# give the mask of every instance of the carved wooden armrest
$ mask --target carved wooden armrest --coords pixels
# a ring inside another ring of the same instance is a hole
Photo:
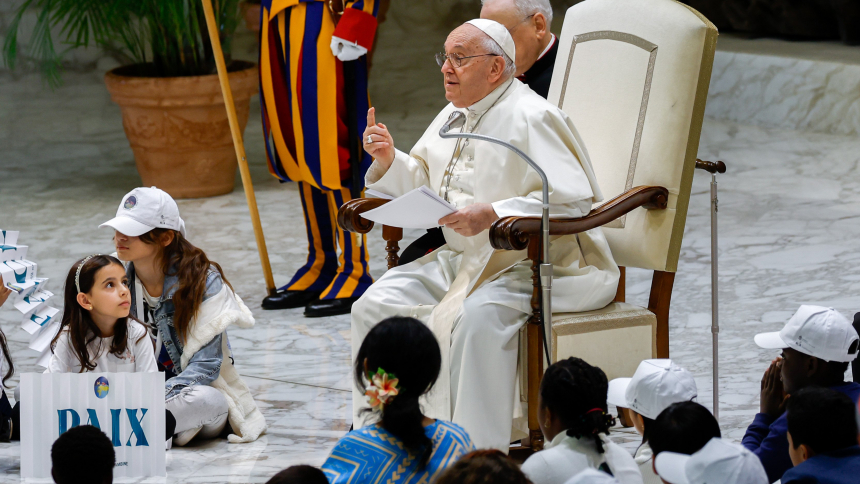
[[[362,218],[360,214],[379,207],[389,202],[389,200],[377,198],[357,198],[348,201],[343,204],[339,210],[337,220],[340,227],[346,231],[364,234],[370,232],[374,225],[372,221]]]
[[[665,209],[667,205],[668,192],[666,188],[654,186],[640,186],[632,189],[607,202],[583,217],[574,219],[550,219],[550,235],[570,235],[580,233],[606,224],[639,207],[650,210],[655,209]],[[530,237],[536,237],[540,235],[541,217],[519,217],[513,216],[502,218],[494,222],[490,229],[489,237],[492,246],[499,250],[522,250],[528,247]]]
[[[373,198],[357,198],[345,202],[338,211],[337,224],[344,230],[355,233],[364,234],[370,232],[375,223],[360,216],[361,214],[381,206],[390,201],[385,199]],[[386,243],[387,263],[389,270],[399,264],[399,242],[403,236],[403,229],[383,225],[382,235]]]

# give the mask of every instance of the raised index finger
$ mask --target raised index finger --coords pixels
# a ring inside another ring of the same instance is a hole
[[[375,117],[375,108],[371,107],[368,111],[367,116],[367,125],[368,127],[377,125],[376,124]]]

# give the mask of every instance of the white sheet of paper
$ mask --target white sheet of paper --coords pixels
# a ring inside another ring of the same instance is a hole
[[[32,335],[46,326],[59,314],[59,310],[50,306],[44,306],[27,318],[24,318],[22,322],[22,328],[30,334]]]
[[[37,365],[44,368],[48,368],[53,353],[48,347],[39,357],[36,362]]]
[[[395,227],[419,229],[427,229],[439,226],[438,220],[457,210],[455,207],[437,195],[429,187],[421,186],[373,210],[363,213],[362,217],[377,223]]]
[[[47,285],[48,278],[39,278],[37,277],[29,281],[25,284],[26,288],[18,293],[20,298],[24,297],[29,296],[40,290],[46,289]]]
[[[16,245],[19,233],[18,231],[9,231],[0,229],[0,245]]]
[[[45,325],[41,330],[31,336],[29,348],[40,353],[49,348],[51,341],[57,333],[60,324],[55,321]]]
[[[27,254],[28,246],[22,245],[4,244],[0,244],[0,262],[2,262],[20,259],[25,259]]]
[[[41,290],[33,293],[32,295],[21,297],[13,306],[26,316],[27,316],[33,312],[53,295],[50,291]]]
[[[364,198],[379,198],[383,199],[392,200],[396,197],[385,193],[371,189],[366,189],[364,193]]]

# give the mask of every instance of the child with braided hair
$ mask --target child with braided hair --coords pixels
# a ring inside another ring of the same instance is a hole
[[[608,383],[606,375],[600,368],[590,365],[582,359],[572,357],[557,362],[550,366],[545,373],[541,385],[538,402],[538,413],[539,423],[546,442],[544,450],[529,457],[522,466],[522,470],[533,484],[563,484],[572,477],[587,468],[598,469],[613,475],[622,484],[642,484],[642,476],[632,456],[608,437],[610,427],[614,425],[614,418],[607,413],[607,401]]]
[[[396,484],[410,482],[433,482],[443,470],[474,449],[471,439],[461,427],[451,422],[428,418],[421,411],[418,399],[432,388],[438,377],[441,365],[441,354],[437,340],[431,330],[417,319],[405,317],[391,317],[380,322],[367,334],[358,351],[354,361],[355,385],[369,398],[370,408],[364,411],[373,413],[377,420],[349,433],[339,441],[322,467],[331,484],[358,482],[384,482]]]

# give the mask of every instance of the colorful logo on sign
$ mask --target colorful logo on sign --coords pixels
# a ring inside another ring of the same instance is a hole
[[[96,395],[99,399],[104,398],[108,395],[109,389],[109,384],[108,379],[102,376],[98,378],[95,382],[94,386],[94,390]]]
[[[136,197],[134,196],[130,196],[125,200],[124,204],[124,208],[129,210],[135,207],[137,202]]]

